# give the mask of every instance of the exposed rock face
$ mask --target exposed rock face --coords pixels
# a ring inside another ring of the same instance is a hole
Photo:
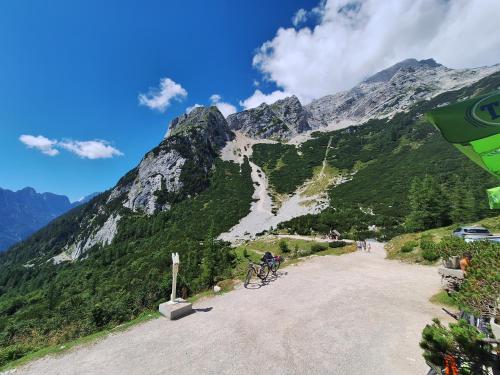
[[[194,133],[201,135],[201,139],[205,144],[210,144],[213,149],[219,149],[223,147],[227,141],[232,140],[234,136],[230,129],[226,120],[216,106],[198,107],[193,109],[190,113],[181,115],[173,120],[169,126],[169,130],[167,134],[166,138],[176,136],[183,137],[191,137]]]
[[[122,205],[134,211],[142,210],[149,214],[153,214],[156,210],[169,209],[169,204],[157,204],[157,197],[156,193],[164,189],[171,193],[176,192],[182,187],[180,176],[185,160],[176,150],[160,150],[159,154],[155,156],[152,152],[146,155],[139,165],[137,178],[135,179],[128,192],[126,201]]]
[[[171,122],[167,136],[160,145],[145,155],[138,167],[123,178],[111,192],[108,202],[118,199],[123,199],[123,206],[134,211],[139,211],[151,214],[157,211],[169,209],[172,202],[196,193],[205,186],[199,181],[207,177],[217,153],[233,136],[224,117],[215,106],[196,108],[188,114],[180,116]],[[193,176],[197,178],[196,187],[192,180]]]
[[[437,63],[432,59],[418,61],[414,59],[409,59],[401,62],[372,76],[350,90],[323,97],[310,103],[306,108],[310,114],[308,120],[311,128],[316,129],[338,122],[362,123],[372,118],[389,117],[400,111],[404,111],[416,102],[429,99],[444,92],[458,89],[469,85],[499,70],[500,65],[485,68],[453,70]]]
[[[287,98],[280,100],[270,105],[263,103],[256,108],[229,115],[227,119],[229,126],[231,129],[240,131],[253,138],[264,139],[272,138],[277,139],[287,139],[299,133],[301,133],[310,129],[307,118],[308,114],[296,96],[292,96]]]
[[[354,124],[360,124],[372,118],[390,117],[397,112],[406,110],[417,101],[426,100],[444,92],[461,88],[469,85],[499,70],[500,65],[485,68],[455,70],[447,68],[431,59],[425,60],[407,59],[375,74],[350,90],[322,97],[303,107],[295,96],[280,100],[270,105],[262,103],[259,107],[228,116],[228,122],[231,129],[240,131],[244,134],[255,139],[272,139],[287,140],[298,134],[331,126],[335,129]]]
[[[67,245],[60,254],[59,254],[51,259],[55,265],[64,261],[75,260],[84,254],[93,247],[97,245],[102,246],[111,244],[118,230],[118,224],[121,218],[119,214],[110,215],[101,227],[95,228],[90,234],[81,236],[77,242]]]
[[[80,230],[65,243],[59,254],[51,259],[55,263],[79,259],[94,246],[105,246],[111,244],[117,232],[119,221],[131,211],[149,214],[170,209],[171,204],[197,194],[208,186],[209,173],[220,150],[234,135],[223,116],[216,107],[200,107],[185,115],[180,116],[172,121],[167,137],[155,148],[146,154],[138,166],[125,175],[110,192],[106,193],[89,206],[80,222]]]

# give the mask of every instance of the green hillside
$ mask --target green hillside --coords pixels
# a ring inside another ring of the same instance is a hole
[[[118,233],[111,245],[90,250],[85,258],[76,262],[67,262],[55,265],[49,260],[57,246],[77,230],[79,221],[86,210],[92,210],[94,205],[107,198],[107,193],[95,199],[85,207],[79,208],[58,219],[25,242],[0,256],[0,366],[48,344],[56,344],[112,326],[136,317],[144,310],[157,308],[158,302],[170,295],[170,252],[179,252],[183,261],[183,270],[179,289],[191,294],[213,284],[214,280],[230,276],[234,265],[234,251],[225,243],[214,240],[215,235],[227,230],[248,213],[253,191],[248,160],[241,167],[233,163],[216,160],[215,167],[211,174],[208,188],[192,199],[187,199],[173,205],[171,210],[150,216],[130,212],[120,221]]]

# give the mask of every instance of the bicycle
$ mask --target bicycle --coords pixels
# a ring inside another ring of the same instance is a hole
[[[270,270],[269,264],[266,262],[262,262],[258,265],[252,262],[250,262],[248,267],[247,275],[245,279],[244,286],[245,288],[249,284],[254,275],[258,277],[263,281],[267,280],[266,279],[269,274]]]
[[[275,275],[279,268],[283,260],[282,256],[276,255],[271,260],[267,261],[268,264],[272,273]]]

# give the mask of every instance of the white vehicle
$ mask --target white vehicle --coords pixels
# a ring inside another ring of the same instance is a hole
[[[465,239],[466,235],[468,237],[481,237],[492,236],[491,232],[487,229],[486,228],[477,226],[478,227],[460,227],[454,230],[453,232],[453,236],[455,236],[460,237]]]
[[[468,243],[472,242],[481,241],[487,241],[496,243],[500,243],[500,236],[491,235],[487,236],[480,236],[474,235],[476,236],[466,236],[464,237],[464,241]]]

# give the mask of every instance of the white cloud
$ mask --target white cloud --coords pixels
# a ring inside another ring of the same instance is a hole
[[[139,94],[138,99],[140,104],[148,107],[153,110],[157,110],[163,113],[173,100],[181,100],[187,96],[187,91],[179,84],[178,84],[169,78],[160,78],[160,84],[159,88],[150,88],[147,94]]]
[[[51,140],[41,135],[37,136],[27,135],[21,135],[19,138],[20,141],[25,144],[28,148],[32,148],[36,149],[40,151],[45,155],[54,156],[59,154],[59,150],[53,147],[57,144],[57,140]]]
[[[37,136],[27,135],[21,135],[18,139],[29,148],[34,148],[49,156],[54,156],[60,153],[59,149],[63,149],[82,157],[80,158],[95,159],[110,158],[114,156],[121,156],[123,153],[109,144],[109,142],[102,140],[80,141],[69,140],[61,141],[49,139],[41,135]]]
[[[265,94],[261,91],[257,89],[250,97],[244,100],[239,103],[244,109],[249,109],[257,107],[263,103],[271,104],[277,101],[277,100],[285,98],[292,95],[292,94],[278,90],[275,91],[269,94]]]
[[[500,63],[500,39],[498,35],[498,17],[493,16],[500,14],[500,0],[455,0],[451,1],[437,0],[325,0],[305,16],[319,19],[315,28],[280,28],[273,39],[264,43],[254,56],[253,63],[263,74],[266,79],[274,83],[283,91],[295,94],[305,103],[315,98],[350,88],[368,76],[406,58],[434,58],[439,62],[452,68],[473,67]]]
[[[233,105],[227,102],[222,101],[222,97],[221,96],[217,94],[213,94],[210,98],[210,100],[211,104],[216,106],[223,115],[225,117],[236,112],[237,108]]]
[[[295,13],[295,14],[292,18],[292,22],[295,27],[297,27],[301,24],[307,21],[308,15],[307,11],[305,9],[301,8]]]
[[[114,156],[120,156],[124,154],[118,150],[110,145],[109,142],[103,140],[77,141],[70,140],[68,141],[60,142],[59,145],[63,148],[70,152],[74,153],[82,158],[93,159],[111,158]]]
[[[197,103],[193,105],[186,108],[186,113],[190,113],[193,109],[200,107],[202,107],[202,105]]]

